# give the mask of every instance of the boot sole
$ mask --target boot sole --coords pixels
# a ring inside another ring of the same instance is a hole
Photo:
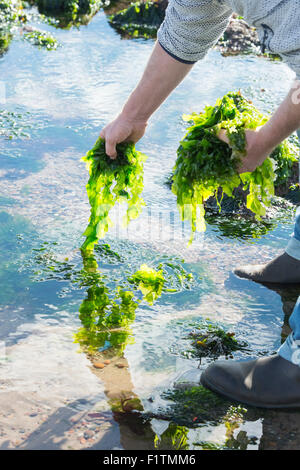
[[[291,410],[300,409],[300,403],[295,404],[283,405],[278,405],[260,404],[233,397],[228,394],[214,385],[211,384],[208,380],[203,378],[202,374],[200,381],[201,385],[221,395],[227,399],[232,401],[236,401],[247,405],[250,406],[263,409],[289,409]]]

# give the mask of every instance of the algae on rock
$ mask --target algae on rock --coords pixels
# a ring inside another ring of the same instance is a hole
[[[59,44],[56,38],[52,36],[49,32],[37,30],[33,30],[24,34],[24,39],[33,45],[37,46],[40,48],[44,48],[48,50],[56,50],[59,45]]]
[[[219,325],[206,321],[201,324],[189,334],[188,338],[192,340],[191,344],[193,349],[188,351],[192,356],[200,359],[207,356],[215,358],[222,356],[226,357],[231,356],[233,352],[240,350],[246,350],[247,344],[236,339],[235,333],[226,331]]]
[[[11,30],[15,23],[18,19],[18,17],[20,10],[21,2],[18,0],[0,0],[0,56],[4,54],[7,50],[11,41],[13,36]]]
[[[109,21],[112,26],[125,35],[132,37],[140,37],[147,38],[156,37],[157,31],[164,19],[167,2],[158,2],[147,1],[143,2],[139,2],[133,3],[128,7],[110,16]]]
[[[99,10],[105,3],[105,1],[99,0],[36,0],[37,5],[40,13],[53,16],[59,21],[59,27],[67,28],[73,25],[87,24],[90,20]]]

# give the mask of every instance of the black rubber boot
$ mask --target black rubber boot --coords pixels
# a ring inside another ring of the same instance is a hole
[[[234,272],[237,276],[258,282],[265,283],[288,284],[296,284],[300,283],[300,261],[290,256],[286,253],[284,253],[268,263],[261,265],[248,265],[240,267],[234,270]]]
[[[217,362],[209,366],[201,376],[201,384],[207,388],[224,396],[232,400],[256,407],[267,408],[300,408],[300,367],[284,359],[278,355],[262,358],[251,361],[244,362],[224,361]]]

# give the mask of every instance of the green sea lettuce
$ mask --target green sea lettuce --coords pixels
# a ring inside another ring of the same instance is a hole
[[[129,282],[136,285],[142,293],[145,299],[148,303],[152,305],[155,300],[161,296],[165,283],[165,279],[163,274],[163,270],[156,271],[156,270],[144,264],[144,265],[129,278]]]
[[[59,44],[56,38],[52,36],[49,32],[37,30],[32,31],[24,34],[24,39],[33,45],[37,46],[40,48],[44,48],[48,50],[56,50],[59,45]]]
[[[105,143],[103,139],[99,138],[94,146],[82,160],[86,162],[90,177],[87,186],[87,191],[91,208],[91,212],[88,226],[83,235],[87,238],[82,246],[82,250],[93,250],[94,245],[99,239],[103,237],[112,225],[112,221],[108,215],[117,202],[127,202],[127,211],[124,222],[125,226],[130,221],[138,217],[141,212],[145,202],[141,196],[143,189],[143,172],[146,156],[140,152],[136,151],[133,143],[124,143],[117,145],[117,158],[114,160],[105,154]]]

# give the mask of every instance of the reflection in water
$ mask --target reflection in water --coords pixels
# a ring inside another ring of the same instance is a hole
[[[134,392],[128,363],[124,355],[126,345],[133,340],[132,333],[129,327],[134,320],[136,310],[140,302],[131,291],[124,291],[118,285],[115,292],[111,292],[105,284],[104,279],[99,270],[97,262],[92,252],[82,251],[84,283],[90,286],[87,290],[87,296],[83,301],[79,310],[79,317],[83,326],[75,335],[75,339],[87,354],[94,366],[93,372],[101,379],[104,384],[105,390],[114,418],[119,424],[122,445],[124,449],[188,449],[187,441],[188,429],[171,423],[161,436],[157,436],[152,429],[150,421],[138,414],[132,414],[137,411],[142,412],[144,409],[141,401]],[[130,279],[141,291],[145,300],[151,304],[162,294],[164,279],[162,275],[163,271],[157,272],[147,267],[138,271]]]
[[[130,324],[135,320],[135,313],[139,303],[132,291],[126,291],[118,285],[113,291],[105,284],[105,277],[99,272],[97,261],[92,253],[82,251],[82,256],[84,268],[82,272],[85,279],[84,283],[89,286],[87,290],[87,296],[83,301],[79,309],[79,317],[83,327],[79,330],[75,336],[75,340],[83,347],[87,348],[89,352],[97,351],[107,345],[115,350],[116,355],[120,355],[124,350],[126,345],[131,337]]]
[[[34,278],[38,283],[63,281],[69,283],[75,289],[84,289],[86,295],[79,309],[79,317],[82,325],[76,334],[76,339],[93,365],[93,372],[104,384],[105,392],[115,420],[119,425],[122,447],[126,449],[134,449],[138,447],[142,449],[184,449],[188,448],[209,449],[234,449],[257,448],[259,435],[256,430],[252,436],[244,425],[253,422],[259,422],[262,427],[263,436],[259,444],[261,448],[281,448],[289,445],[297,448],[300,423],[297,413],[274,413],[247,409],[247,413],[228,402],[224,402],[210,392],[200,388],[195,391],[195,397],[171,393],[163,395],[163,399],[174,401],[174,405],[168,410],[163,409],[152,414],[145,411],[144,402],[135,391],[129,368],[129,364],[124,354],[126,346],[133,343],[132,325],[135,319],[137,308],[149,293],[149,289],[145,291],[143,296],[138,295],[140,284],[132,284],[120,267],[125,264],[126,252],[121,255],[107,244],[98,244],[94,254],[81,252],[83,267],[79,265],[79,260],[59,257],[53,253],[56,244],[43,243],[39,248],[34,248],[33,264],[28,266],[34,269]],[[165,255],[165,259],[155,267],[162,269],[168,282],[164,293],[171,295],[167,291],[187,289],[191,283],[187,281],[188,275],[178,260],[174,261]],[[288,332],[286,323],[300,292],[299,285],[288,288],[272,286],[273,290],[280,295],[285,314],[284,337]],[[201,430],[209,428],[218,430],[222,428],[221,434],[225,439],[221,444],[219,439],[211,441]],[[119,274],[114,273],[114,280],[99,269],[97,257],[104,266],[118,266]],[[4,213],[3,218],[3,229],[19,222]],[[286,429],[291,419],[293,424],[287,438],[283,438],[282,432],[274,435],[274,429]],[[153,424],[154,419],[166,424],[159,433]],[[2,233],[5,241],[6,229]],[[25,221],[21,221],[23,230]]]
[[[218,232],[222,236],[231,239],[236,239],[253,241],[261,238],[276,228],[279,222],[290,218],[294,216],[295,207],[286,200],[274,197],[272,201],[272,206],[267,209],[267,217],[266,217],[259,221],[254,219],[253,215],[249,214],[239,213],[239,200],[235,201],[231,198],[227,198],[225,201],[229,207],[227,211],[222,208],[223,213],[218,211],[217,206],[214,210],[210,207],[206,214],[206,220],[212,227],[214,231]]]
[[[206,215],[206,219],[208,224],[209,224],[217,231],[223,236],[235,239],[252,240],[260,238],[265,235],[270,231],[275,228],[277,222],[273,220],[269,221],[254,221],[243,216],[238,216],[230,215],[232,216],[212,215]]]

